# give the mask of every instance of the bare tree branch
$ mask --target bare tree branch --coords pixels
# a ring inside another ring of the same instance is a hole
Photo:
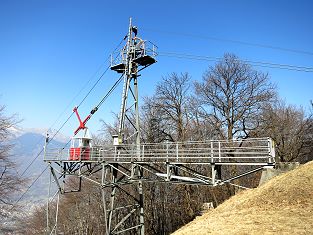
[[[236,137],[247,137],[250,131],[256,128],[255,124],[255,120],[260,112],[260,108],[266,103],[271,102],[276,96],[276,91],[274,86],[269,81],[268,75],[254,70],[247,64],[239,60],[235,55],[229,54],[225,54],[223,61],[216,64],[215,67],[210,67],[208,71],[204,74],[202,82],[195,82],[196,99],[201,107],[201,109],[205,111],[206,115],[213,115],[216,120],[221,124],[220,135],[225,136],[229,139]]]

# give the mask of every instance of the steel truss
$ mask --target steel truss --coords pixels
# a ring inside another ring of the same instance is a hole
[[[178,184],[200,185],[215,186],[231,182],[239,178],[261,170],[266,167],[275,167],[275,153],[273,141],[269,138],[258,138],[233,141],[221,141],[215,140],[200,142],[141,144],[139,150],[136,144],[131,145],[107,146],[98,146],[91,149],[89,160],[71,161],[67,160],[70,149],[47,149],[45,159],[50,165],[51,174],[59,189],[59,193],[67,193],[81,190],[81,180],[87,180],[99,186],[103,191],[103,202],[104,212],[107,219],[106,229],[108,234],[118,234],[124,232],[136,230],[140,233],[140,229],[144,226],[137,212],[143,213],[143,192],[139,193],[137,188],[132,186],[146,182],[160,182]],[[252,167],[229,177],[223,176],[222,172],[225,166],[249,166]],[[69,176],[76,177],[78,184],[76,189],[66,189],[65,179]],[[130,199],[128,204],[121,204],[115,205],[117,191],[119,191],[119,196],[123,195]],[[123,224],[131,219],[135,224],[129,228]],[[119,221],[113,218],[118,213]],[[108,198],[107,190],[111,191]],[[137,174],[139,168],[141,173]]]

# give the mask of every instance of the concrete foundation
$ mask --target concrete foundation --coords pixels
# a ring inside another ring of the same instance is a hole
[[[263,169],[259,184],[259,186],[263,184],[272,178],[276,176],[286,172],[294,169],[298,167],[301,164],[298,162],[279,162],[278,164],[277,162],[275,168],[269,168]]]

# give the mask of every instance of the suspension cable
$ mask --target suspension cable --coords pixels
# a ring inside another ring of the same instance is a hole
[[[94,74],[85,84],[66,107],[54,122],[49,128],[48,131],[52,129],[52,128],[68,108],[88,84],[98,72],[101,69],[102,65],[101,65]],[[81,101],[77,107],[81,106],[86,99],[94,89],[103,77],[110,67],[109,65],[105,70],[100,76]],[[38,153],[32,160],[20,175],[20,177],[22,177],[32,165],[35,161],[41,155],[45,148],[41,148],[41,149]],[[61,126],[47,142],[48,145],[51,141],[52,141],[74,114],[74,110],[68,117],[64,123]],[[113,51],[113,53],[118,49],[126,38],[127,34],[119,43],[115,48]],[[109,55],[105,61],[105,64],[110,59]],[[37,140],[39,141],[35,144],[37,145],[41,140]]]
[[[274,63],[270,62],[260,61],[242,60],[243,62],[251,64],[255,66],[271,68],[275,68],[280,69],[297,71],[306,72],[313,72],[313,67],[302,66],[285,64]],[[199,55],[190,54],[173,52],[159,52],[158,55],[161,56],[179,58],[183,59],[198,60],[210,61],[214,61],[218,62],[222,60],[224,58]]]
[[[11,212],[13,209],[17,204],[26,194],[29,190],[37,181],[43,174],[48,168],[49,166],[47,165],[43,171],[39,174],[27,188],[23,193],[18,199],[19,200],[15,201],[9,210]]]
[[[105,101],[112,93],[120,83],[122,80],[124,74],[122,74],[118,80],[117,80],[106,94],[95,107],[91,110],[89,115],[87,117],[84,122],[84,125],[92,116],[93,115],[94,115]],[[64,148],[69,144],[71,140],[69,140],[64,146],[62,149],[66,149]],[[76,134],[78,133],[74,133],[74,137]]]
[[[48,166],[46,166],[46,167],[27,188],[18,200],[14,203],[10,209],[11,212],[13,208],[17,205],[17,204],[26,194],[29,190],[42,175],[47,170]],[[111,66],[108,66],[91,88],[84,97],[79,104],[78,107],[81,106],[86,99],[94,89],[99,82],[110,67]],[[115,83],[113,86],[108,92],[102,99],[96,107],[96,109],[98,109],[117,86],[120,82],[123,76],[121,76]],[[68,117],[66,120],[54,134],[51,139],[46,139],[48,145],[51,141],[52,141],[74,114],[74,110]],[[36,157],[32,159],[32,160],[25,169],[19,177],[23,176],[35,161],[42,153],[45,149],[43,147],[36,156]],[[72,100],[71,103],[72,103],[74,99],[78,96],[91,80],[94,77],[92,76],[88,81]],[[51,126],[48,130],[51,130],[52,128],[65,111],[70,105],[70,103],[66,108],[59,116],[56,120]],[[122,43],[127,37],[127,34],[116,47],[113,51],[113,53],[119,48]],[[109,60],[110,56],[106,59],[106,63]],[[95,74],[99,71],[100,67]],[[38,140],[38,142],[36,145],[40,142]]]

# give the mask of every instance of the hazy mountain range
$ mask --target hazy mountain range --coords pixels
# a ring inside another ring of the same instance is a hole
[[[45,142],[45,135],[43,130],[39,129],[15,129],[10,130],[12,135],[11,138],[11,142],[13,145],[12,151],[13,159],[17,165],[17,170],[18,174],[29,179],[29,183],[27,183],[26,188],[30,185],[46,167],[47,165],[43,160],[43,149]],[[29,190],[25,195],[22,201],[27,202],[31,202],[35,203],[46,199],[47,198],[49,179],[49,171],[47,170],[36,182]],[[70,138],[59,134],[54,137],[54,139],[50,141],[49,146],[52,146],[56,148],[63,148]],[[19,198],[21,193],[16,196]],[[49,135],[53,137],[53,133]]]
[[[0,226],[0,234],[15,234],[16,227],[15,220],[29,214],[31,214],[36,206],[45,204],[46,202],[48,194],[49,178],[49,170],[47,169],[33,185],[33,183],[36,178],[40,175],[47,165],[43,160],[43,149],[45,142],[45,131],[40,129],[32,129],[10,128],[10,134],[9,143],[13,146],[11,152],[11,160],[15,162],[17,173],[27,180],[23,190],[12,196],[12,203],[14,204],[21,198],[18,204],[24,208],[20,211],[13,212],[7,211],[2,211],[2,214],[8,214],[8,217],[2,217],[0,222],[3,226]],[[56,148],[63,148],[70,138],[59,134],[48,144]],[[55,184],[53,184],[51,190],[51,195],[57,190]],[[32,185],[26,193],[26,190],[31,184]],[[53,136],[52,132],[49,136]],[[21,197],[25,192],[25,196]]]

